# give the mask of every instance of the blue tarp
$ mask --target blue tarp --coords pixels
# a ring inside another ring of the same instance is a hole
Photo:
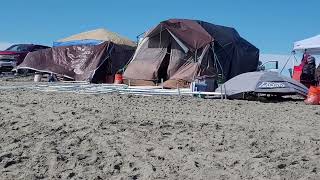
[[[59,42],[53,42],[53,47],[67,46],[80,45],[97,45],[102,43],[104,41],[99,40],[88,39],[84,40],[77,40],[73,41]]]

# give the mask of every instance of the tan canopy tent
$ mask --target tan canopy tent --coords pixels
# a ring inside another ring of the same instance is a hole
[[[97,30],[93,30],[76,34],[66,38],[58,40],[57,42],[80,41],[78,40],[95,40],[108,41],[112,42],[116,44],[129,46],[134,47],[137,45],[134,42],[127,38],[123,37],[118,34],[114,32],[109,31],[105,29],[95,29]]]

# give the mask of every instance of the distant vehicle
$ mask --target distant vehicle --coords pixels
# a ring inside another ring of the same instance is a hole
[[[268,71],[277,72],[279,71],[279,67],[278,63],[279,65],[278,61],[270,61],[263,63],[260,61],[259,60],[258,71]]]
[[[0,73],[2,72],[6,72],[10,71],[16,67],[17,65],[21,64],[28,53],[31,52],[49,48],[51,47],[41,45],[29,44],[17,44],[11,46],[5,50],[4,51],[0,51]]]

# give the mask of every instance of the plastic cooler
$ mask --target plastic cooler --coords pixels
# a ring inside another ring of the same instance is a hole
[[[195,90],[198,91],[202,92],[206,92],[207,90],[208,85],[207,84],[199,83],[195,83]]]

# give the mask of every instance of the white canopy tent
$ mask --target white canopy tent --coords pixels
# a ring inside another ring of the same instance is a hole
[[[309,54],[318,55],[320,55],[320,35],[318,35],[304,40],[298,41],[294,43],[294,51],[298,51],[303,53],[306,52]]]
[[[293,70],[297,63],[299,63],[296,57],[295,58],[296,53],[296,52],[305,53],[305,52],[314,56],[316,56],[320,55],[320,35],[318,35],[310,38],[295,42],[294,45],[293,50],[291,55],[285,63],[284,66],[280,72],[281,74],[285,68],[290,60],[291,58],[292,62],[292,68],[287,69],[289,70],[289,69]],[[318,59],[317,64],[320,58],[315,58]],[[293,56],[294,58],[292,58]]]

